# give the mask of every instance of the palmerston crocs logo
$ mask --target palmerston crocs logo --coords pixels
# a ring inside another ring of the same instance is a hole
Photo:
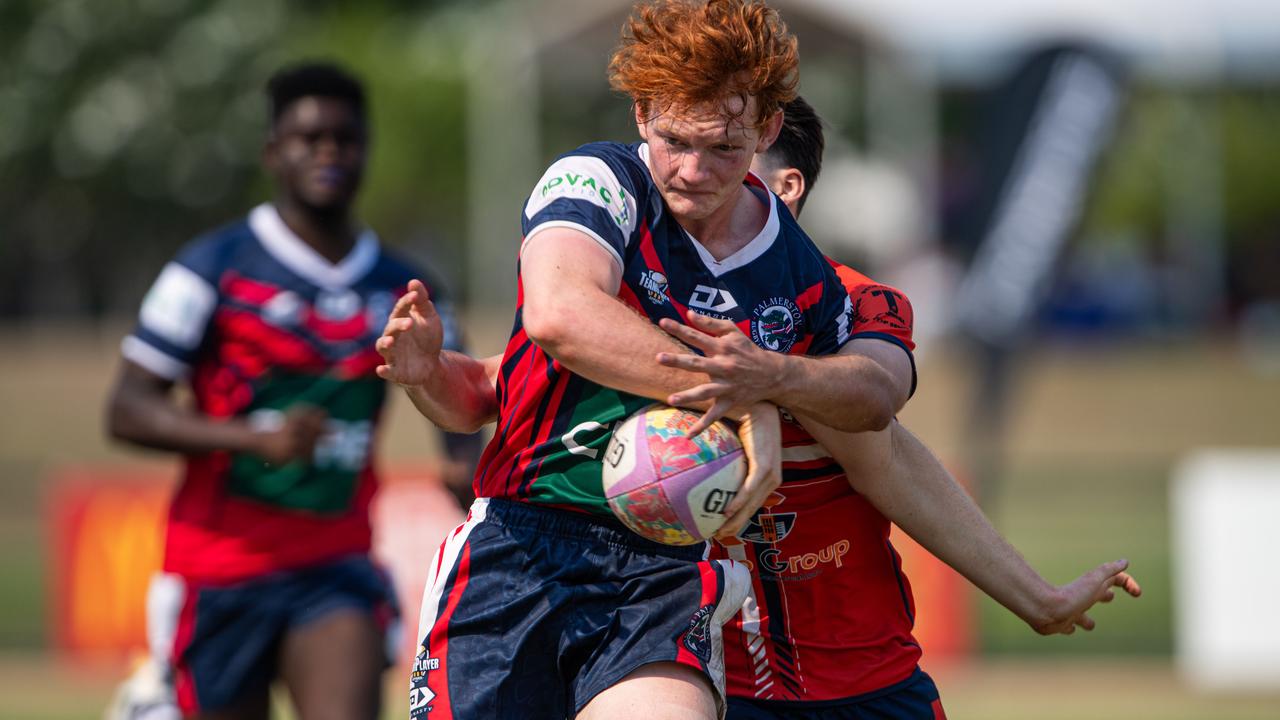
[[[709,663],[712,655],[712,645],[711,626],[712,618],[715,608],[714,604],[707,604],[700,608],[691,616],[687,630],[683,634],[681,641],[684,647],[705,663]]]
[[[803,320],[801,313],[793,301],[782,297],[773,297],[757,305],[753,312],[754,317],[751,325],[753,341],[764,349],[777,352],[787,352],[797,340]]]

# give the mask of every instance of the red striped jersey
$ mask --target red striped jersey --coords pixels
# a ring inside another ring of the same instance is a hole
[[[742,612],[723,628],[729,695],[778,701],[818,701],[842,699],[878,690],[909,677],[922,654],[912,634],[914,605],[909,582],[901,570],[900,559],[889,540],[889,521],[850,486],[841,468],[790,415],[783,411],[783,483],[734,540],[712,544],[712,557],[737,559],[752,567],[753,587]],[[851,338],[878,338],[913,352],[911,306],[903,294],[833,262],[854,306]]]
[[[194,240],[164,267],[143,302],[138,324],[122,346],[124,357],[165,378],[189,381],[198,411],[213,418],[241,417],[268,427],[277,423],[289,407],[303,402],[326,409],[330,420],[311,460],[273,468],[251,454],[216,452],[186,457],[184,478],[170,506],[163,569],[203,582],[231,582],[277,570],[304,566],[370,548],[368,506],[376,484],[371,455],[375,426],[385,397],[385,384],[373,373],[381,358],[373,348],[395,300],[419,272],[383,251],[371,230],[362,234],[347,257],[333,265],[287,228],[274,206],[258,206],[244,219]],[[459,347],[457,327],[437,285],[433,294],[445,318],[447,344]]]
[[[570,227],[596,239],[622,271],[619,300],[653,323],[664,317],[684,322],[690,309],[733,321],[761,347],[778,353],[832,354],[847,340],[852,304],[830,265],[767,188],[752,174],[745,181],[758,200],[769,207],[768,221],[757,235],[735,254],[718,261],[671,217],[648,172],[648,146],[594,142],[557,159],[537,183],[523,210],[522,225],[526,244],[547,228]],[[521,290],[512,335],[504,353],[497,389],[500,410],[495,435],[483,454],[476,476],[477,495],[540,503],[607,515],[601,484],[601,458],[615,424],[653,401],[601,386],[571,372],[530,341],[522,325],[523,294]]]

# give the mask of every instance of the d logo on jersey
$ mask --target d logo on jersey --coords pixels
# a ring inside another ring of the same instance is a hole
[[[429,657],[426,645],[421,645],[411,671],[410,698],[410,718],[416,719],[424,716],[432,710],[430,703],[437,695],[428,687],[428,675],[430,671],[439,669],[439,659]]]
[[[727,289],[715,288],[699,284],[695,288],[688,304],[690,308],[712,313],[725,313],[734,308],[738,307],[736,301]]]
[[[753,342],[767,350],[786,353],[797,340],[803,317],[794,302],[786,298],[776,297],[765,301],[756,306],[751,326]]]

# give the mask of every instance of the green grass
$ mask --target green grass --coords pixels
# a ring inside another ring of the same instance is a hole
[[[1149,463],[1109,463],[1104,465],[1069,460],[1045,461],[1011,467],[991,514],[995,523],[1036,569],[1053,583],[1066,583],[1099,563],[1121,558],[1129,558],[1131,572],[1143,586],[1142,598],[1118,597],[1112,604],[1098,606],[1091,614],[1099,626],[1093,633],[1078,632],[1070,637],[1043,638],[1030,631],[1020,620],[984,596],[979,613],[981,646],[986,654],[1087,655],[1164,655],[1172,652],[1169,532],[1167,517],[1167,468]]]
[[[0,585],[0,649],[36,649],[44,646],[46,635],[46,566],[43,519],[37,470],[28,463],[0,462],[0,525],[0,575],[4,580]]]

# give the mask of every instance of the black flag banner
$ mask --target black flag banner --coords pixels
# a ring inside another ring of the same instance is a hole
[[[1043,301],[1062,250],[1081,217],[1094,168],[1110,139],[1126,93],[1122,75],[1116,63],[1102,51],[1076,47],[1056,47],[1034,54],[997,93],[993,103],[998,140],[987,149],[988,183],[985,202],[979,207],[977,248],[969,269],[959,288],[956,307],[962,329],[981,343],[996,348],[1016,345]]]

